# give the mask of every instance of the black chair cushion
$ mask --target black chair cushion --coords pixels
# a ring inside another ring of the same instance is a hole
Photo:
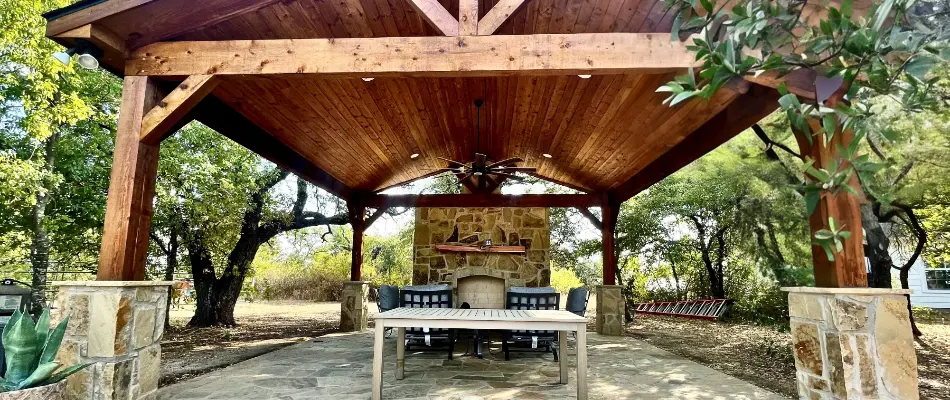
[[[399,290],[396,286],[388,285],[379,286],[377,293],[377,303],[380,312],[391,310],[399,307],[400,301],[399,294]]]

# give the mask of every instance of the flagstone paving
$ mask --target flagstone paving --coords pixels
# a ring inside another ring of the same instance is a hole
[[[370,398],[372,362],[372,332],[329,335],[273,352],[191,380],[160,389],[159,400],[223,399],[274,400],[325,399],[341,400]],[[459,343],[454,360],[446,360],[443,352],[407,352],[405,380],[397,381],[393,376],[395,353],[394,338],[387,338],[384,371],[384,399],[536,399],[576,397],[573,340],[568,351],[571,367],[569,385],[558,384],[559,369],[551,354],[512,353],[512,361],[504,361],[502,355],[487,354],[483,360],[463,354],[467,344]],[[591,333],[589,337],[589,398],[597,399],[779,399],[783,397],[632,338],[602,336]]]

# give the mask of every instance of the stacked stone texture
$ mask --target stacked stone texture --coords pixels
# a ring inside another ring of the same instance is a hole
[[[369,286],[369,282],[359,281],[354,281],[350,282],[344,282],[341,304],[341,315],[340,330],[344,332],[361,331],[367,329],[368,319],[368,310],[367,305]]]
[[[857,290],[833,294],[834,289],[811,289],[812,292],[790,292],[789,299],[793,348],[795,359],[800,399],[918,399],[916,359],[905,296],[899,294],[875,295],[863,295]]]
[[[545,208],[417,208],[415,226],[413,284],[451,283],[460,277],[454,275],[457,270],[464,270],[471,277],[471,271],[497,271],[489,275],[504,279],[511,286],[522,286],[537,287],[550,285],[550,266],[549,253],[550,243],[549,210]],[[488,239],[494,245],[526,246],[525,254],[441,252],[434,249],[435,245],[451,243],[483,243]],[[457,228],[458,234],[453,241],[453,234]]]
[[[623,335],[624,327],[625,302],[621,290],[621,286],[610,285],[596,287],[596,320],[595,324],[596,330],[599,334],[617,336]]]
[[[164,328],[168,287],[163,285],[141,286],[120,286],[61,286],[59,290],[53,312],[53,320],[59,322],[66,314],[71,318],[57,358],[59,362],[68,365],[93,363],[88,367],[66,379],[68,399],[123,400],[155,399],[160,376],[161,340]]]

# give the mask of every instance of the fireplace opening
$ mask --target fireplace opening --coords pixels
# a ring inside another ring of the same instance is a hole
[[[505,299],[506,285],[504,279],[485,275],[474,275],[458,279],[456,284],[457,296],[457,304],[468,303],[470,307],[478,309],[485,308],[501,309],[505,308]]]

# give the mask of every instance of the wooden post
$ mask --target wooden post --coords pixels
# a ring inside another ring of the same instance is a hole
[[[820,287],[867,287],[867,274],[864,253],[864,243],[860,207],[865,198],[859,181],[855,173],[848,184],[858,193],[858,197],[842,189],[836,194],[823,192],[816,208],[809,218],[811,238],[817,230],[828,229],[828,219],[832,216],[837,227],[851,232],[850,238],[843,241],[843,250],[835,254],[834,262],[829,260],[823,248],[818,245],[813,245],[812,250],[815,278],[815,286]],[[826,168],[832,162],[840,157],[839,146],[847,148],[854,136],[853,131],[836,132],[831,142],[826,144],[826,139],[824,133],[810,137],[812,141],[803,133],[796,130],[795,135],[803,156],[812,158],[815,168]],[[822,128],[819,120],[812,120],[810,124],[814,133]],[[848,162],[841,158],[841,168],[848,166]]]
[[[363,258],[362,249],[363,251],[363,241],[364,231],[366,227],[365,212],[365,204],[350,201],[347,203],[350,222],[353,232],[351,256],[351,281],[358,281],[362,280],[361,273]]]
[[[614,204],[605,193],[602,197],[602,203],[601,207],[602,211],[602,239],[603,247],[602,251],[603,259],[603,285],[615,285],[616,268],[617,262],[615,252],[614,234],[619,212],[619,204]]]
[[[479,4],[479,0],[459,0],[459,14],[458,21],[459,25],[458,34],[461,36],[469,36],[478,34]]]
[[[123,89],[107,203],[97,279],[106,281],[125,280],[123,281],[144,280],[149,237],[159,153],[159,146],[140,143],[140,134],[143,117],[161,98],[160,92],[152,80],[145,76],[129,76],[124,78]]]

